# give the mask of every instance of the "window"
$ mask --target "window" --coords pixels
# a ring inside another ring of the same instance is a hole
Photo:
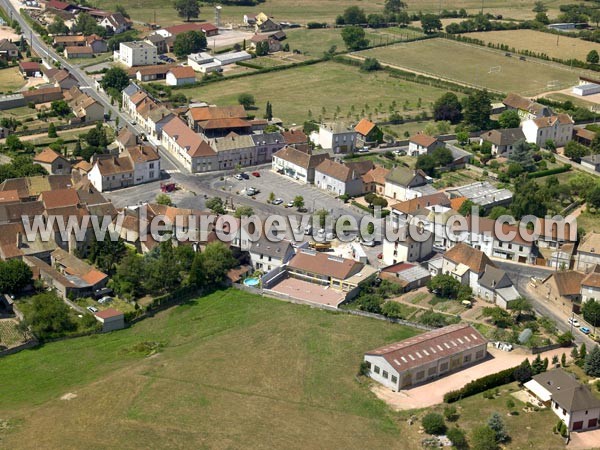
[[[464,358],[463,362],[466,363],[470,362],[471,360],[471,355],[465,355]]]
[[[392,375],[391,378],[391,382],[395,384],[398,382],[398,378],[396,376]]]
[[[445,362],[440,365],[440,372],[442,372],[448,370],[448,362]]]
[[[371,369],[372,366],[370,361],[365,361],[366,364],[369,369]]]
[[[418,380],[423,379],[425,371],[421,371],[416,374],[416,379]]]
[[[436,367],[432,367],[428,369],[428,376],[430,376],[435,375],[437,370],[436,371]]]
[[[387,378],[386,379],[388,378],[388,372],[384,370],[383,369],[382,374],[383,378]]]
[[[374,368],[374,372],[378,374],[380,373],[380,369],[379,367],[375,365]]]
[[[475,357],[476,359],[480,359],[484,356],[484,352],[485,351],[481,350],[477,352]]]

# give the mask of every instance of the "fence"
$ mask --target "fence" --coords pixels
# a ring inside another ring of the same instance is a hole
[[[0,351],[0,357],[11,355],[26,349],[30,349],[35,347],[39,345],[38,341],[34,339],[31,340],[18,346],[10,348]]]

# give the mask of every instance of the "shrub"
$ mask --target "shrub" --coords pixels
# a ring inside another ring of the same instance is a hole
[[[441,435],[445,433],[447,429],[445,424],[444,419],[440,414],[434,413],[428,413],[422,420],[422,424],[424,429],[428,434],[437,435]]]
[[[510,368],[472,381],[468,383],[462,388],[458,390],[447,392],[444,396],[444,403],[453,403],[465,397],[471,396],[514,381],[514,373],[518,366],[516,367]]]
[[[468,448],[468,443],[466,437],[466,435],[464,431],[458,428],[453,428],[447,431],[447,435],[448,439],[452,442],[453,446],[458,450],[463,450]]]
[[[444,409],[444,415],[445,419],[451,422],[458,420],[459,414],[458,416],[457,410],[455,406],[446,406]]]

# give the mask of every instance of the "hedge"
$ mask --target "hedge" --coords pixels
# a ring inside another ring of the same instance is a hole
[[[563,166],[552,169],[545,170],[534,172],[527,174],[527,178],[531,179],[535,178],[539,178],[548,176],[562,173],[570,171],[572,167],[570,164],[564,164]]]
[[[373,210],[364,205],[361,204],[353,200],[354,201],[350,201],[351,205],[355,206],[367,212],[371,215],[373,214]],[[391,211],[386,209],[382,209],[381,212],[381,217],[384,218],[388,216],[391,212]]]
[[[514,372],[520,366],[516,366],[472,381],[468,383],[461,389],[447,392],[444,396],[444,403],[453,403],[465,397],[468,397],[511,382],[514,381]]]

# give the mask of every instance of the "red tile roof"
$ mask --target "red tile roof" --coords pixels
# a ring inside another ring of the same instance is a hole
[[[39,71],[40,69],[40,64],[37,62],[30,61],[26,62],[22,61],[19,64],[20,68],[25,71]]]
[[[198,31],[209,32],[214,31],[219,29],[216,26],[210,23],[195,23],[187,23],[171,26],[164,29],[175,36],[181,33],[192,31]]]
[[[344,280],[354,275],[362,270],[364,264],[348,259],[337,257],[323,253],[300,250],[290,261],[288,265],[289,268],[316,274]]]
[[[367,136],[376,126],[374,123],[364,118],[355,126],[355,131],[363,136]]]
[[[169,71],[169,72],[173,74],[177,80],[178,79],[191,78],[195,78],[195,73],[192,67],[186,66],[178,66],[173,68]]]
[[[163,133],[174,139],[179,146],[187,150],[188,154],[193,157],[204,156],[214,156],[216,153],[200,135],[196,133],[187,126],[187,124],[177,117],[173,117],[163,128]]]
[[[49,164],[53,163],[56,159],[60,158],[64,158],[60,154],[50,148],[46,148],[43,150],[34,157],[34,162],[45,163]]]
[[[411,143],[415,143],[423,147],[428,147],[434,144],[437,140],[436,138],[420,133],[411,137],[410,140]]]
[[[41,193],[40,199],[43,203],[46,209],[50,209],[77,205],[79,202],[79,197],[76,190],[72,189],[60,189],[58,190],[48,191]]]
[[[102,319],[106,319],[116,317],[123,316],[123,313],[113,308],[108,308],[108,309],[96,312],[95,316],[100,318]]]

